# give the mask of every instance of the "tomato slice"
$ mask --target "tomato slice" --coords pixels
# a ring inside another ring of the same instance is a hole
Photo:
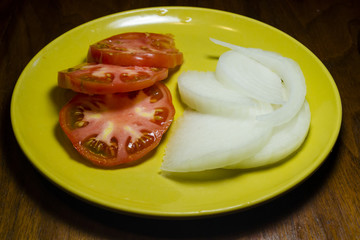
[[[147,66],[158,67],[173,68],[183,63],[183,55],[175,46],[175,42],[172,35],[168,35],[153,33],[130,32],[117,35],[111,37],[98,42],[90,46],[87,61],[92,62],[129,66]]]
[[[108,167],[119,165],[125,163],[134,161],[144,156],[156,147],[172,122],[175,112],[170,93],[168,89],[164,84],[157,82],[152,86],[142,90],[125,93],[121,93],[102,95],[88,95],[79,93],[72,99],[61,109],[59,120],[61,127],[77,151],[83,156],[97,166]]]
[[[89,94],[106,94],[120,92],[126,92],[138,90],[149,87],[156,82],[167,78],[168,74],[168,69],[166,68],[132,66],[121,66],[102,64],[86,63],[58,72],[58,86],[71,89],[74,91]]]

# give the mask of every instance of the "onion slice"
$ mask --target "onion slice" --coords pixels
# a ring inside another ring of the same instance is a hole
[[[216,76],[219,81],[225,85],[234,89],[242,93],[246,96],[265,102],[273,104],[285,104],[285,89],[279,76],[268,68],[249,57],[236,51],[231,50],[222,54],[218,61],[216,69]]]
[[[186,71],[181,74],[178,79],[178,86],[181,99],[186,105],[195,110],[204,113],[219,115],[239,117],[244,116],[255,116],[260,113],[256,110],[263,109],[262,113],[270,112],[273,110],[270,104],[261,103],[242,94],[237,91],[227,88],[216,79],[214,72]]]
[[[277,53],[255,48],[246,48],[210,38],[210,40],[216,44],[229,48],[247,56],[259,62],[279,75],[283,81],[288,91],[288,101],[278,109],[271,113],[260,116],[258,116],[258,120],[266,121],[275,126],[283,124],[287,122],[297,114],[301,108],[305,100],[306,92],[306,88],[305,79],[300,67],[294,60],[284,57]]]
[[[270,137],[272,130],[268,125],[258,121],[255,121],[251,118],[229,118],[210,114],[206,114],[187,109],[181,117],[176,121],[171,130],[171,136],[167,145],[165,154],[161,170],[167,172],[194,172],[220,168],[234,164],[253,155],[262,148]]]
[[[284,159],[296,151],[301,146],[305,139],[308,133],[310,127],[310,123],[311,115],[309,105],[307,101],[305,101],[300,111],[295,117],[285,124],[274,128],[271,136],[269,140],[262,149],[253,156],[242,161],[236,164],[225,167],[231,169],[237,169],[253,168],[273,164],[280,161]]]

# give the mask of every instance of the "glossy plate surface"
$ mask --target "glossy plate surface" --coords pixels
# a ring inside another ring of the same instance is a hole
[[[317,57],[301,44],[281,31],[260,22],[239,15],[215,10],[185,7],[163,7],[134,10],[107,16],[84,24],[62,35],[49,44],[32,59],[22,73],[14,90],[11,106],[11,116],[14,132],[21,147],[35,167],[52,181],[65,190],[92,203],[117,211],[161,217],[182,217],[203,216],[243,209],[261,203],[287,191],[305,179],[317,169],[326,158],[333,146],[339,133],[342,115],[341,100],[336,86],[330,74]],[[173,95],[177,119],[182,113],[183,109],[177,91],[177,78],[184,70],[215,70],[217,59],[226,49],[211,42],[209,37],[248,47],[254,47],[278,52],[297,61],[300,65],[306,78],[308,92],[307,97],[312,114],[311,127],[307,140],[296,155],[284,163],[268,168],[244,171],[223,170],[203,174],[202,179],[195,175],[184,178],[170,178],[162,175],[159,170],[167,141],[171,136],[171,130],[163,140],[159,147],[139,164],[130,167],[107,170],[95,168],[84,163],[63,133],[59,126],[58,119],[59,110],[73,96],[72,91],[57,88],[57,72],[78,64],[84,61],[90,44],[116,34],[130,31],[169,33],[174,34],[177,47],[184,53],[185,63],[166,82]]]

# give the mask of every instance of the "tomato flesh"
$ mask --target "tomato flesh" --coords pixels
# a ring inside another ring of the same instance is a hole
[[[79,93],[72,99],[61,109],[59,119],[61,127],[70,140],[77,151],[83,156],[97,166],[108,167],[116,166],[125,163],[134,161],[144,156],[156,147],[172,122],[175,112],[170,93],[164,84],[157,82],[153,86],[140,90],[131,92],[102,95],[88,95]]]
[[[90,46],[87,59],[88,62],[92,62],[128,66],[145,66],[156,67],[173,68],[183,63],[183,55],[175,46],[175,42],[172,36],[163,34],[149,33],[132,32],[116,35],[98,42]]]
[[[167,78],[168,74],[168,69],[166,68],[131,66],[122,66],[103,64],[86,63],[58,72],[58,86],[65,88],[71,89],[74,91],[89,94],[106,94],[120,92],[126,92],[138,90],[146,88],[152,85],[156,82]]]

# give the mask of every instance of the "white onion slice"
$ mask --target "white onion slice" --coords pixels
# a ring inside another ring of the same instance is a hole
[[[256,116],[258,113],[257,109],[263,109],[262,113],[270,112],[273,110],[270,104],[264,104],[249,98],[238,92],[227,88],[215,78],[215,73],[213,72],[188,71],[181,74],[178,79],[178,86],[181,99],[186,105],[193,109],[203,113],[228,116],[234,116],[238,117],[243,116]]]
[[[249,57],[236,51],[228,51],[221,55],[218,61],[216,69],[216,76],[218,80],[227,86],[237,90],[244,94],[246,96],[265,102],[273,104],[281,104],[285,103],[285,90],[280,77],[268,68]]]
[[[276,163],[284,159],[293,153],[301,146],[305,139],[309,131],[311,115],[309,105],[307,101],[305,101],[302,108],[296,116],[284,125],[278,126],[274,128],[271,136],[269,140],[262,149],[253,156],[238,163],[225,168],[234,169],[238,168],[242,169],[259,167]]]
[[[262,148],[271,135],[272,128],[261,122],[248,118],[228,118],[209,114],[205,114],[190,110],[185,110],[184,115],[175,122],[172,131],[174,131],[167,145],[166,151],[162,165],[161,170],[168,172],[193,172],[221,168],[236,163],[253,155]]]
[[[259,62],[279,75],[284,82],[285,86],[288,90],[288,101],[274,112],[257,117],[260,120],[266,121],[274,125],[280,125],[285,123],[295,116],[301,108],[304,102],[306,93],[306,86],[304,76],[299,65],[292,59],[284,57],[277,53],[255,48],[246,48],[210,38],[210,40],[217,44],[239,52]]]

